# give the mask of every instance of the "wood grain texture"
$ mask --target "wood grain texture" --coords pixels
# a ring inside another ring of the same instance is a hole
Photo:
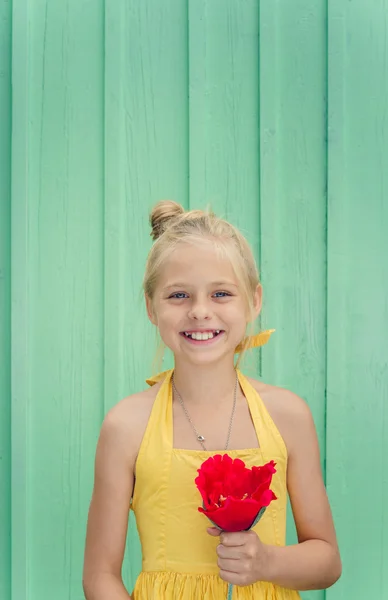
[[[103,190],[102,186],[103,162],[103,18],[101,2],[91,6],[71,1],[61,5],[46,2],[31,4],[14,2],[14,79],[16,83],[14,101],[13,206],[13,326],[13,459],[13,598],[23,600],[37,597],[82,598],[82,569],[85,526],[96,438],[101,423],[103,383],[103,262]]]
[[[271,344],[263,350],[262,375],[265,380],[292,390],[306,400],[312,410],[320,443],[323,471],[325,452],[326,317],[326,38],[325,22],[326,10],[324,1],[312,3],[307,0],[291,2],[261,2],[260,7],[260,110],[261,266],[264,292],[263,316],[266,326],[277,328]],[[289,542],[297,540],[289,510],[288,531]],[[324,599],[325,592],[303,593],[304,598]]]
[[[252,245],[261,270],[264,289],[263,326],[278,330],[267,346],[246,359],[244,371],[292,390],[307,400],[316,423],[328,490],[338,531],[344,566],[343,579],[329,591],[303,593],[304,600],[351,600],[388,597],[387,554],[388,527],[384,509],[388,500],[386,399],[388,384],[388,310],[386,298],[388,132],[387,0],[366,4],[360,0],[186,0],[126,0],[89,2],[44,0],[0,1],[0,351],[7,356],[0,364],[0,485],[8,488],[0,503],[0,528],[13,537],[0,537],[0,596],[6,600],[80,600],[85,527],[92,487],[95,446],[104,415],[118,400],[146,386],[156,348],[156,333],[147,320],[141,288],[146,256],[150,248],[148,211],[160,198],[173,198],[189,208],[210,206],[242,229]],[[123,572],[130,591],[141,566],[141,551],[132,514]],[[360,485],[360,472],[367,475],[369,496]],[[12,52],[12,149],[11,143],[11,48]],[[290,520],[288,542],[296,540]],[[168,353],[163,367],[173,364]]]
[[[344,563],[344,574],[338,585],[327,592],[328,600],[388,597],[387,563],[388,559],[387,479],[388,429],[387,397],[388,391],[388,310],[385,286],[387,281],[388,225],[387,193],[388,189],[388,49],[387,42],[388,2],[375,3],[369,9],[360,1],[350,2],[329,0],[329,146],[328,277],[327,484],[334,511]],[[367,476],[366,488],[362,483],[363,474]]]
[[[11,378],[10,374],[11,362],[11,329],[10,325],[11,307],[11,233],[10,229],[11,217],[11,65],[11,4],[3,0],[0,3],[0,532],[0,598],[10,600],[11,588],[11,432]]]
[[[11,600],[27,600],[30,582],[30,571],[28,565],[30,546],[28,524],[30,516],[28,497],[30,491],[28,474],[30,470],[28,451],[30,438],[29,429],[30,406],[29,401],[29,348],[28,326],[30,294],[28,282],[27,232],[28,228],[27,191],[28,187],[27,174],[28,155],[27,136],[27,76],[28,70],[27,49],[28,45],[27,30],[27,3],[23,0],[15,0],[12,5],[12,138],[11,161],[11,187],[12,191],[11,210],[11,327],[12,334],[11,347],[11,495],[12,502],[11,511]]]

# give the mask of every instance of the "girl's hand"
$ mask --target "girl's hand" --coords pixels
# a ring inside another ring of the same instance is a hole
[[[233,533],[220,532],[215,526],[207,529],[209,534],[215,536],[220,535],[220,543],[217,547],[218,563],[220,570],[220,578],[233,585],[244,586],[252,584],[258,581],[266,580],[265,575],[268,571],[267,567],[268,563],[268,555],[267,546],[262,543],[256,533],[253,530]]]

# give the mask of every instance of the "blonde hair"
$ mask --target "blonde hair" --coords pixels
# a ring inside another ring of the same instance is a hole
[[[151,236],[155,242],[148,255],[143,283],[144,292],[152,302],[154,295],[161,266],[175,249],[179,243],[212,243],[214,248],[224,256],[229,259],[238,281],[248,310],[248,319],[253,329],[254,309],[254,296],[256,289],[260,282],[258,269],[250,246],[240,231],[229,222],[217,216],[210,210],[195,210],[185,211],[181,205],[169,200],[157,202],[150,214]],[[238,367],[249,344],[249,337],[245,337],[243,343],[236,365]]]

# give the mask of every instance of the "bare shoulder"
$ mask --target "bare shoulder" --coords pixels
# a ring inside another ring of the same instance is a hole
[[[268,411],[276,415],[279,413],[280,415],[285,414],[289,418],[293,416],[302,418],[306,416],[310,411],[308,404],[301,398],[290,390],[272,385],[250,378],[248,379],[263,401]]]
[[[251,378],[247,378],[259,395],[285,442],[288,449],[292,447],[294,440],[307,431],[315,428],[311,411],[306,401],[294,393],[286,389],[268,384]]]
[[[118,440],[122,439],[127,451],[132,457],[136,459],[147,425],[157,393],[162,383],[159,383],[147,389],[126,397],[121,400],[110,409],[105,416],[102,428],[110,432],[113,436],[117,436]]]

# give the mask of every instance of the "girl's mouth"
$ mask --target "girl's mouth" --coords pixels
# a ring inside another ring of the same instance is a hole
[[[204,332],[196,332],[184,331],[179,334],[186,339],[190,343],[196,345],[208,345],[214,343],[215,339],[221,337],[225,333],[224,330],[211,330]]]

